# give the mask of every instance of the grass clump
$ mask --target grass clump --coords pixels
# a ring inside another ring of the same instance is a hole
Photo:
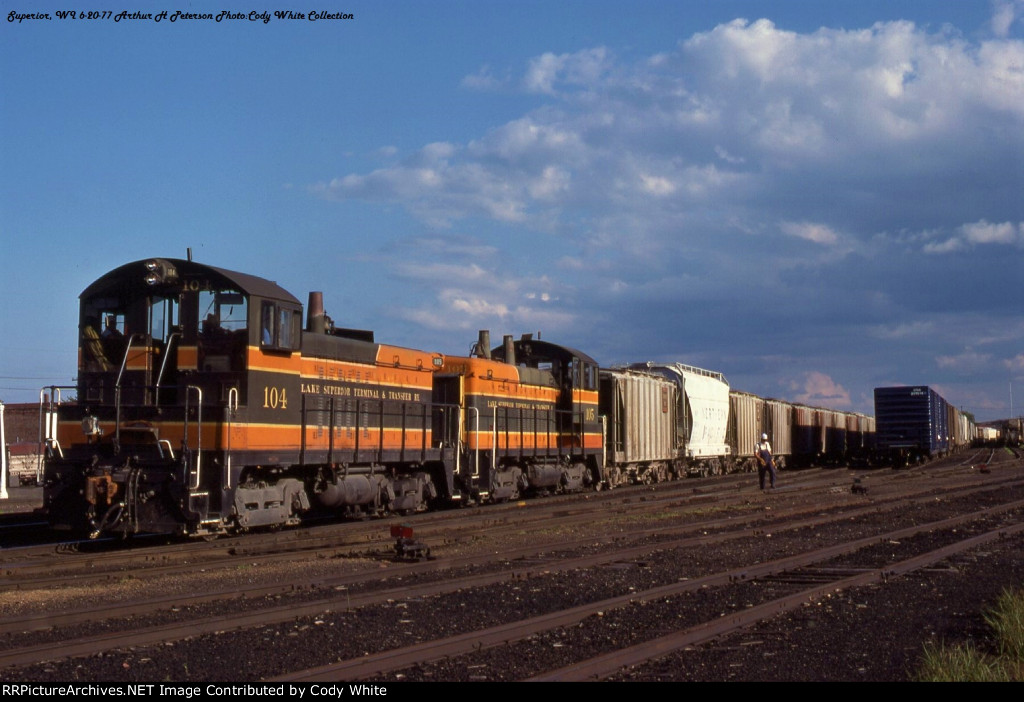
[[[1011,680],[997,658],[979,651],[969,644],[956,646],[936,645],[928,644],[925,649],[917,676],[919,682],[1005,682]]]
[[[925,682],[1003,682],[1024,680],[1024,591],[1005,590],[1000,596],[995,606],[985,614],[985,620],[993,632],[995,656],[981,651],[969,644],[953,646],[939,645],[926,646],[917,675],[917,680]]]

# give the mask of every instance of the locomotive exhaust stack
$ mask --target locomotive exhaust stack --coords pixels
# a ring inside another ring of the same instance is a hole
[[[475,350],[475,355],[480,358],[491,360],[490,339],[489,330],[480,330],[478,338],[477,346]]]
[[[516,366],[516,361],[514,340],[512,335],[506,335],[503,337],[504,357],[505,362],[511,365]]]
[[[320,291],[314,291],[309,293],[307,309],[307,331],[314,333],[322,334],[326,333],[326,316],[323,303],[323,293]]]

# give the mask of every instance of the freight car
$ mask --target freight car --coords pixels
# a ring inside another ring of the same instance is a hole
[[[733,390],[730,394],[730,411],[728,441],[736,460],[735,464],[742,470],[753,470],[753,449],[760,435],[767,435],[772,446],[776,464],[780,469],[816,466],[843,466],[866,462],[871,445],[874,428],[873,418],[857,413],[814,407],[772,398],[762,398],[752,394]]]
[[[675,382],[660,375],[626,368],[600,370],[599,412],[606,422],[604,427],[608,484],[662,482],[685,474],[684,431],[680,429],[680,391]]]
[[[703,476],[754,470],[754,447],[763,433],[769,436],[778,468],[818,465],[847,465],[866,462],[873,445],[874,419],[860,414],[800,405],[730,389],[723,374],[679,363],[644,362],[602,373],[600,414],[608,418],[609,475],[624,475],[638,482],[653,482],[686,475]],[[657,390],[647,388],[652,381],[638,380],[644,374],[665,379],[670,385],[659,384]],[[663,426],[674,423],[674,440],[670,442]]]
[[[942,456],[971,444],[976,432],[972,418],[948,402],[933,389],[927,386],[897,386],[875,388],[874,393],[876,416],[876,439],[878,452],[895,466],[904,465]]]
[[[726,436],[729,424],[730,411],[728,382],[721,373],[679,363],[663,363],[646,362],[630,364],[629,368],[663,377],[674,385],[673,400],[675,407],[675,451],[673,463],[677,475],[715,475],[734,470],[733,453]]]

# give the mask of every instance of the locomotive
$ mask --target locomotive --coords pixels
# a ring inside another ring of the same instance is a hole
[[[680,364],[640,363],[604,369],[586,353],[527,334],[491,347],[489,332],[483,330],[469,355],[457,356],[378,343],[371,331],[337,327],[324,310],[322,293],[310,293],[306,311],[294,296],[270,280],[195,262],[158,257],[126,264],[96,279],[80,296],[78,375],[74,401],[60,403],[56,386],[48,395],[56,421],[45,423],[44,507],[54,528],[123,535],[156,532],[205,537],[257,528],[290,525],[319,513],[354,517],[412,513],[444,505],[513,500],[527,493],[577,490],[752,469],[753,444],[763,432],[771,436],[780,464],[842,459],[865,447],[874,428],[866,417],[794,405],[731,390],[723,374]]]
[[[203,536],[258,527],[293,524],[318,511],[351,515],[418,512],[437,502],[516,498],[523,490],[583,486],[603,480],[601,425],[597,417],[597,363],[578,351],[528,337],[469,359],[375,343],[372,332],[338,328],[324,312],[321,294],[312,292],[304,326],[300,301],[272,281],[187,260],[151,259],[123,265],[93,282],[80,296],[80,336],[76,400],[56,406],[56,432],[46,438],[44,506],[54,527],[102,533],[167,532]]]

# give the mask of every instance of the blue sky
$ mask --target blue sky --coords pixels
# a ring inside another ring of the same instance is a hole
[[[73,9],[190,12],[310,10],[311,5],[140,1],[122,6],[2,0],[0,104],[0,324],[0,401],[35,401],[42,384],[68,384],[75,373],[77,296],[97,276],[125,262],[153,256],[184,257],[273,279],[304,301],[309,290],[324,290],[327,310],[339,325],[375,330],[378,340],[455,354],[466,354],[480,328],[499,336],[533,331],[588,352],[604,365],[642,360],[678,360],[724,372],[733,387],[758,394],[871,413],[874,386],[926,383],[982,420],[1005,416],[1024,407],[1024,5],[1018,1],[534,2],[508,0],[320,3],[319,8],[353,13],[351,21],[6,21],[9,14]]]

